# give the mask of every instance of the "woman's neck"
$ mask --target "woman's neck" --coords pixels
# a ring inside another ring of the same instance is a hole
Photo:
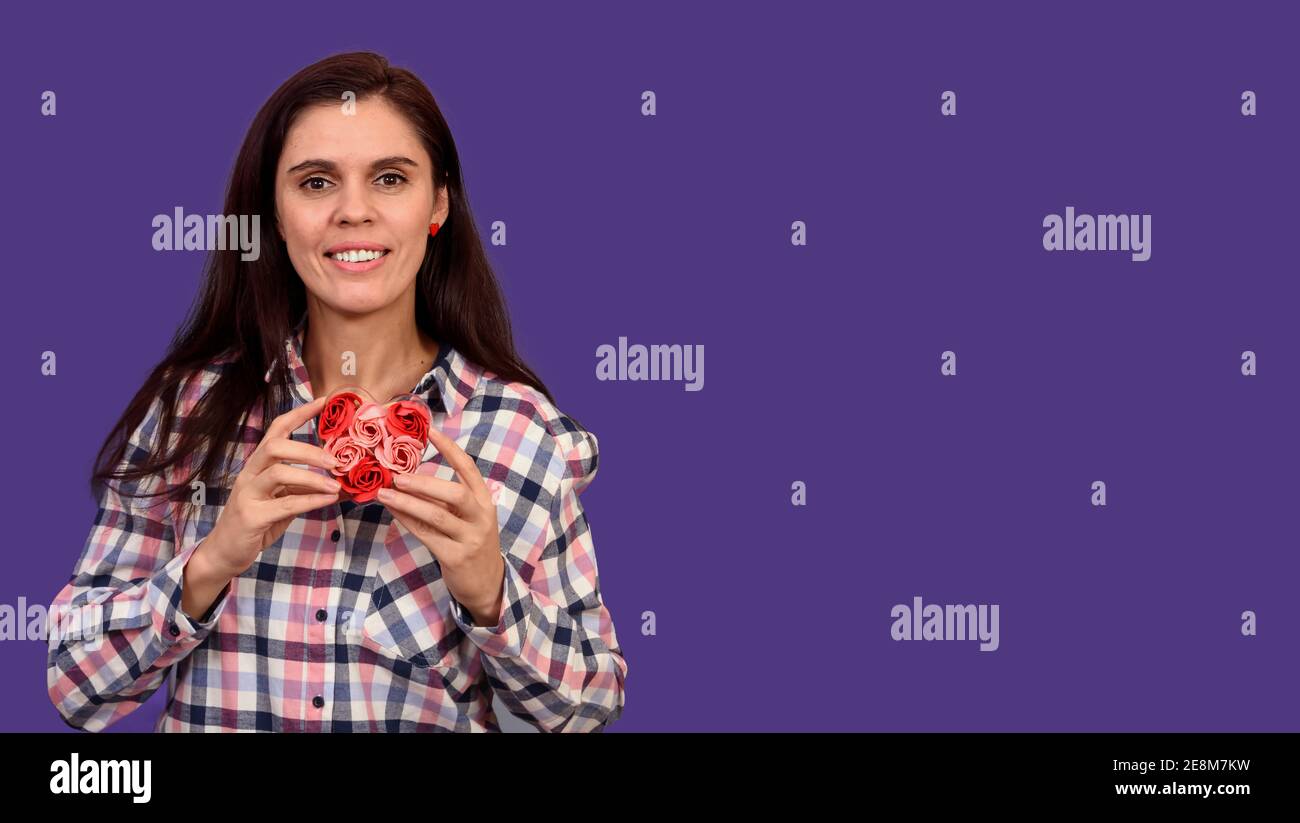
[[[396,311],[384,310],[361,316],[345,317],[315,304],[308,307],[307,325],[304,337],[304,363],[308,370],[311,391],[314,397],[324,396],[344,385],[360,386],[381,403],[397,394],[410,392],[431,366],[439,350],[438,344],[421,331],[415,321],[413,307],[397,307]]]

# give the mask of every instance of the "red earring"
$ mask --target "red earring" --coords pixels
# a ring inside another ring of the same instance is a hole
[[[438,223],[435,222],[430,224],[429,232],[431,236],[435,236],[437,232],[439,227]]]

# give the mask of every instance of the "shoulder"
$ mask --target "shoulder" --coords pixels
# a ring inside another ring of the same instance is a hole
[[[474,391],[461,414],[479,415],[473,425],[485,425],[493,433],[490,437],[496,444],[498,452],[509,451],[517,455],[530,455],[530,461],[558,479],[572,481],[579,492],[593,480],[599,465],[599,442],[596,436],[559,408],[536,388],[523,382],[502,380],[493,372],[480,370]]]
[[[111,490],[121,496],[131,497],[154,494],[163,487],[174,486],[179,478],[184,476],[180,470],[189,465],[190,461],[170,462],[162,470],[140,475],[134,473],[168,455],[173,455],[181,442],[185,420],[234,358],[226,357],[215,359],[197,368],[170,367],[164,374],[161,387],[153,392],[140,415],[129,422],[123,432],[122,453],[113,473],[107,480]],[[132,402],[139,402],[138,396]]]
[[[172,410],[172,425],[170,431],[172,437],[178,436],[180,423],[191,414],[200,401],[218,381],[234,358],[229,355],[224,355],[197,367],[184,368],[177,379],[178,367],[173,367],[167,371],[162,382],[163,388],[151,396],[144,416],[131,435],[131,444],[141,448],[148,444],[158,445],[159,433],[165,410],[169,405]]]
[[[175,383],[175,416],[178,422],[190,416],[225,373],[229,372],[238,357],[228,352],[199,365],[184,369]],[[155,397],[149,417],[156,416],[161,410],[163,397]],[[164,385],[170,385],[169,381],[164,381]]]
[[[229,370],[236,360],[234,353],[225,353],[200,366],[188,369],[179,382],[178,411],[188,415]]]
[[[150,454],[171,454],[181,447],[188,420],[195,416],[200,404],[236,360],[232,355],[223,355],[212,359],[199,366],[171,367],[163,382],[164,388],[152,396],[143,417],[129,436],[127,459],[133,463],[143,460]],[[188,473],[201,462],[210,445],[206,435],[167,469],[165,479],[173,483],[179,478],[188,477]]]

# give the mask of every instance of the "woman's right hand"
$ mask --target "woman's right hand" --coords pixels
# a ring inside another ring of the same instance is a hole
[[[224,577],[233,578],[247,570],[263,550],[278,540],[298,515],[338,502],[341,485],[336,479],[288,464],[295,463],[331,470],[337,464],[322,447],[289,439],[291,434],[323,409],[326,398],[322,397],[274,418],[263,438],[236,477],[226,504],[204,543],[206,562]]]

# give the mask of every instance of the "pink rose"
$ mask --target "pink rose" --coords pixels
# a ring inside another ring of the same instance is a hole
[[[385,438],[375,452],[375,456],[379,463],[397,473],[408,474],[414,473],[421,463],[424,447],[419,441],[412,437],[401,435],[393,435]]]
[[[386,417],[387,411],[385,407],[377,403],[371,402],[365,402],[356,409],[355,417],[363,419],[379,419]]]
[[[349,436],[343,435],[326,442],[325,451],[338,461],[339,465],[332,471],[336,474],[345,474],[359,462],[367,454],[367,450]]]
[[[372,418],[361,417],[359,413],[351,425],[350,432],[352,438],[359,444],[368,449],[373,449],[378,446],[387,433],[384,423],[384,417]]]

